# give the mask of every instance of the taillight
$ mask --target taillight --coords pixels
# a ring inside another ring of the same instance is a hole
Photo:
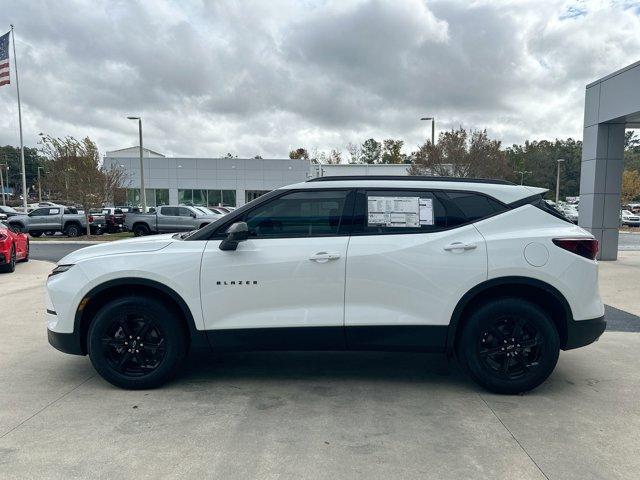
[[[583,257],[592,260],[596,258],[599,248],[598,240],[590,238],[557,238],[552,240],[554,244],[566,250]]]
[[[94,217],[90,215],[89,217],[88,215],[88,219],[89,223],[92,223],[94,221]]]

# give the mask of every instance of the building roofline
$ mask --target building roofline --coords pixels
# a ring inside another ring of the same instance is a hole
[[[109,153],[115,153],[120,152],[134,148],[138,148],[140,147],[135,145],[133,146],[127,147],[115,150],[110,150],[105,152],[105,156],[108,156]],[[143,147],[143,150],[145,150],[159,156],[164,157],[165,157],[165,155],[145,147]]]
[[[625,72],[632,69],[640,66],[640,60],[636,62],[620,69],[588,84],[585,88],[589,88],[594,86],[599,83],[601,83]]]

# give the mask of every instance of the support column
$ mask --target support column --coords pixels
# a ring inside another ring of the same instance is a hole
[[[619,124],[597,123],[584,128],[580,186],[579,225],[590,231],[600,242],[599,260],[617,260],[621,184],[622,178],[625,124]]]

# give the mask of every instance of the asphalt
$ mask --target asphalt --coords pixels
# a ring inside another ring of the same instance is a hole
[[[289,479],[365,478],[370,479],[632,479],[640,470],[640,356],[640,334],[606,331],[600,341],[588,347],[562,353],[556,370],[544,385],[524,396],[500,396],[483,392],[443,356],[381,353],[264,353],[190,357],[183,374],[165,387],[150,391],[124,391],[111,386],[95,374],[88,358],[62,354],[47,345],[44,320],[43,287],[51,263],[35,261],[19,265],[15,273],[0,276],[2,296],[0,367],[0,479],[160,478]],[[633,269],[624,282],[637,285],[640,277]]]

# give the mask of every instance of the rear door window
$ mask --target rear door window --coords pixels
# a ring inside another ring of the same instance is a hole
[[[161,215],[166,216],[176,216],[178,215],[177,208],[175,207],[161,207],[160,210]]]
[[[410,233],[422,233],[441,230],[447,227],[446,212],[442,203],[431,191],[421,190],[376,190],[359,191],[356,205],[355,224],[355,232],[367,234]]]

